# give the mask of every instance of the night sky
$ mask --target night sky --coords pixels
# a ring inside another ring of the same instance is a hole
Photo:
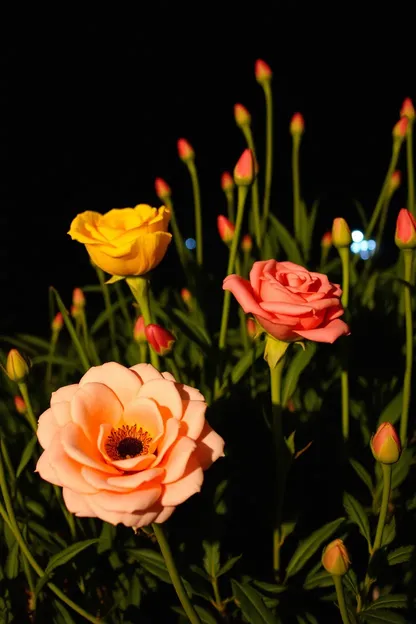
[[[251,110],[260,163],[264,152],[263,92],[254,80],[254,61],[262,57],[274,69],[275,123],[275,171],[271,210],[288,226],[291,222],[290,140],[288,126],[292,113],[301,111],[307,124],[302,151],[303,195],[309,205],[318,197],[322,200],[318,219],[316,244],[335,216],[347,216],[351,226],[357,225],[353,199],[360,199],[369,213],[373,208],[390,159],[392,128],[398,117],[403,98],[416,96],[414,73],[411,68],[411,39],[407,40],[405,16],[390,16],[384,30],[370,19],[364,24],[362,14],[305,14],[297,2],[290,13],[278,11],[279,3],[255,2],[245,20],[244,5],[230,2],[221,4],[155,3],[134,15],[35,15],[3,22],[1,37],[1,134],[0,280],[1,296],[0,331],[47,332],[48,285],[56,286],[68,303],[72,288],[95,280],[84,248],[66,235],[71,221],[78,212],[89,210],[105,211],[144,202],[159,205],[154,192],[154,177],[164,177],[173,189],[176,210],[184,235],[193,236],[193,212],[188,174],[176,154],[176,141],[181,135],[190,141],[196,152],[201,182],[207,266],[221,277],[225,269],[225,250],[217,244],[216,217],[226,209],[219,182],[223,170],[231,170],[245,145],[233,118],[233,103],[240,102]],[[170,264],[165,267],[167,279],[176,277],[173,245]],[[405,199],[404,191],[394,203],[390,226]],[[401,44],[396,45],[392,37],[400,23]]]

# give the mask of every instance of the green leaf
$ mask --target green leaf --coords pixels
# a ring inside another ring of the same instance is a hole
[[[73,544],[51,557],[45,570],[45,574],[50,573],[57,567],[61,566],[65,564],[71,560],[88,547],[99,542],[99,539],[90,539],[77,542]]]
[[[263,341],[259,341],[255,346],[253,351],[249,351],[241,358],[233,369],[231,373],[231,380],[233,385],[237,384],[239,381],[247,371],[254,363],[264,352],[264,348],[265,346]]]
[[[97,553],[101,554],[107,551],[111,550],[116,534],[116,527],[104,521],[102,528],[97,549]]]
[[[398,420],[401,414],[402,406],[402,391],[400,391],[388,404],[379,417],[378,426],[384,422],[389,422],[394,425]]]
[[[8,579],[14,579],[18,576],[19,572],[19,546],[16,540],[12,546],[7,556],[4,569],[5,575]]]
[[[380,609],[381,610],[373,611],[365,610],[360,612],[360,619],[361,619],[368,624],[407,624],[408,621],[398,614],[393,611],[386,610]]]
[[[63,317],[65,324],[81,362],[83,369],[86,372],[90,368],[90,364],[87,356],[83,348],[63,302],[58,292],[51,286],[51,290],[55,296],[58,307]]]
[[[48,352],[50,348],[50,343],[46,340],[32,335],[19,333],[17,336],[18,339],[25,342],[25,343],[33,346],[39,348],[43,349]]]
[[[370,611],[377,610],[382,608],[391,609],[404,609],[408,608],[409,604],[409,597],[405,594],[388,594],[381,597],[371,604],[365,611]]]
[[[341,525],[345,520],[345,518],[338,518],[315,531],[307,538],[301,542],[293,555],[287,567],[286,575],[286,579],[298,573],[315,553]]]
[[[291,361],[283,383],[282,402],[283,406],[286,406],[288,401],[296,389],[300,376],[303,371],[310,362],[316,351],[316,343],[308,342],[305,350],[302,349],[298,351]]]
[[[217,577],[218,578],[232,569],[237,562],[241,559],[242,555],[237,555],[239,556],[232,557],[226,561],[226,563],[222,566],[218,572]]]
[[[413,554],[415,548],[412,544],[408,546],[403,546],[396,549],[390,552],[387,556],[388,564],[392,566],[410,561]]]
[[[58,600],[54,600],[54,605],[57,610],[62,617],[62,621],[61,619],[62,624],[76,624],[70,613],[70,611]]]
[[[175,324],[192,340],[198,343],[199,346],[205,350],[211,346],[211,341],[209,336],[202,326],[191,318],[190,315],[177,308],[173,308],[171,311],[173,316],[172,321]]]
[[[248,584],[241,584],[233,579],[232,581],[233,593],[238,602],[242,612],[250,624],[277,624],[277,620],[271,611],[267,609],[260,594]]]
[[[275,230],[279,241],[283,249],[288,260],[289,260],[296,264],[303,266],[304,262],[301,254],[295,239],[291,236],[289,232],[285,227],[274,215],[270,214],[269,216],[270,222]]]
[[[361,463],[354,459],[350,457],[350,463],[352,467],[356,473],[362,481],[367,487],[372,495],[374,491],[374,486],[371,477],[369,473]]]
[[[411,448],[407,448],[403,450],[398,462],[393,465],[392,472],[392,479],[391,488],[394,489],[399,487],[404,481],[407,477],[412,464],[413,456],[413,452]]]
[[[278,585],[266,582],[261,581],[253,580],[253,583],[258,587],[264,591],[274,594],[279,594],[284,592],[288,590],[287,586],[283,585]]]
[[[29,462],[33,455],[33,453],[37,443],[37,436],[33,436],[29,441],[25,447],[22,454],[16,473],[16,480],[20,476]]]
[[[206,609],[197,605],[193,605],[200,619],[203,624],[217,624],[217,619]],[[181,607],[172,607],[173,611],[185,617],[186,617],[185,612]]]
[[[204,540],[202,543],[204,551],[204,555],[203,562],[204,568],[208,575],[212,579],[216,578],[220,568],[220,543],[216,542],[210,543]]]
[[[164,582],[171,583],[171,579],[162,555],[150,549],[131,549],[126,549],[127,553],[135,559],[140,562],[141,566],[150,573]]]
[[[365,511],[360,502],[351,495],[345,492],[343,498],[343,504],[346,512],[350,520],[358,526],[360,532],[367,541],[370,550],[371,548],[371,538],[369,522],[367,515]]]
[[[389,544],[395,539],[396,535],[396,524],[395,517],[393,516],[389,523],[384,526],[381,543],[381,546],[385,546]]]
[[[274,338],[268,335],[266,338],[264,353],[264,359],[268,364],[270,369],[274,369],[279,361],[281,361],[285,354],[288,348],[290,343],[281,341]]]
[[[116,312],[120,309],[121,305],[119,301],[111,304],[109,308],[102,310],[96,319],[91,327],[90,332],[91,335],[95,335],[101,327],[108,323],[109,318]]]
[[[311,571],[307,576],[303,585],[305,590],[309,590],[313,589],[317,587],[326,587],[333,586],[334,582],[332,577],[327,571],[323,569],[319,561],[319,571]]]
[[[67,358],[57,356],[45,355],[38,356],[34,356],[31,360],[32,365],[36,365],[45,363],[49,363],[61,366],[61,367],[75,369],[80,369],[80,364],[74,361]]]

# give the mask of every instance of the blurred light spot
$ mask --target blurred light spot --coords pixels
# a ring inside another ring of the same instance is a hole
[[[364,260],[368,259],[370,256],[370,255],[369,251],[365,250],[364,250],[360,252],[360,257]]]
[[[376,249],[376,241],[371,239],[371,240],[368,241],[368,250],[373,251]]]
[[[360,252],[361,246],[359,242],[353,242],[350,247],[351,251],[356,254]]]
[[[364,238],[364,233],[358,230],[354,230],[351,234],[352,240],[357,243],[360,243]]]
[[[361,251],[368,251],[368,241],[364,240],[360,243],[361,249]]]
[[[191,238],[187,238],[189,239],[186,239],[185,244],[188,249],[192,250],[196,248],[196,243],[195,239]]]

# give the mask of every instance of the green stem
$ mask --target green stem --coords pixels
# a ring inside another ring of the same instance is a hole
[[[18,384],[18,386],[21,394],[26,406],[26,413],[27,419],[35,434],[36,434],[37,430],[37,421],[35,417],[29,395],[26,383],[23,381]]]
[[[218,581],[217,577],[211,577],[211,584],[213,589],[215,604],[215,606],[219,612],[221,616],[224,616],[224,612],[225,610],[223,600],[222,602],[221,596],[219,590]]]
[[[40,567],[35,559],[32,555],[20,531],[13,509],[6,482],[2,459],[0,455],[0,487],[3,495],[6,511],[0,505],[0,514],[7,523],[20,547],[23,555],[39,577],[44,577],[44,570]],[[64,602],[69,607],[88,621],[94,624],[102,624],[103,620],[100,620],[91,615],[66,596],[55,584],[48,582],[47,584],[54,594]]]
[[[177,251],[180,262],[185,272],[187,267],[186,250],[181,232],[180,231],[176,218],[176,215],[174,210],[172,201],[170,198],[166,198],[165,205],[170,209],[171,213],[171,217],[170,221],[173,233],[173,237]]]
[[[345,369],[341,371],[341,394],[342,416],[342,432],[344,440],[348,440],[349,436],[349,379],[348,370]]]
[[[411,394],[412,368],[413,362],[413,331],[412,308],[412,298],[410,286],[405,285],[404,290],[405,322],[406,330],[406,362],[403,389],[402,411],[400,425],[400,436],[402,447],[406,446],[407,440],[407,436],[409,409]],[[413,250],[408,249],[403,250],[404,268],[404,280],[411,285],[412,278]]]
[[[180,602],[191,624],[201,624],[200,620],[194,608],[189,599],[182,581],[175,564],[173,556],[162,526],[154,522],[152,525],[153,530],[158,542],[160,549],[166,564],[167,569]]]
[[[349,247],[343,247],[338,249],[341,260],[342,268],[342,288],[343,292],[342,297],[342,304],[345,309],[348,307],[349,297],[350,273],[350,254]]]
[[[337,576],[333,575],[333,578],[337,596],[338,603],[343,624],[350,624],[350,620],[348,614],[346,606],[343,585],[342,580],[342,576]]]
[[[196,256],[198,265],[202,267],[203,261],[203,248],[202,225],[202,217],[200,191],[198,177],[194,160],[188,160],[186,163],[190,173],[192,184],[194,201],[195,213],[196,241]]]
[[[140,344],[139,342],[140,357],[140,361],[141,363],[145,363],[147,360],[147,355],[148,347],[147,343],[143,342],[141,342]]]
[[[292,157],[292,170],[293,192],[293,215],[295,239],[301,244],[301,230],[300,197],[300,186],[299,163],[299,158],[300,136],[296,134],[293,138]]]
[[[235,218],[234,205],[234,193],[233,189],[228,190],[230,191],[226,191],[227,211],[228,217],[231,222],[234,223]]]
[[[406,143],[407,167],[408,191],[408,201],[407,206],[412,215],[415,217],[415,192],[413,154],[413,120],[409,120],[409,124],[407,132]]]
[[[273,106],[271,85],[269,81],[267,81],[262,84],[264,90],[266,102],[266,145],[265,186],[263,206],[263,233],[266,231],[270,205],[273,159]]]
[[[261,232],[260,203],[258,183],[257,177],[253,183],[251,193],[252,191],[252,202],[254,225],[255,233],[255,237],[258,249],[262,248],[261,247],[261,238],[262,240]],[[249,124],[245,124],[242,128],[242,130],[249,148],[252,152],[255,160],[257,163],[256,151],[252,134]]]
[[[281,404],[281,393],[282,375],[285,359],[283,356],[275,367],[270,369],[270,382],[273,422],[273,438],[275,447],[276,481],[277,494],[276,513],[273,534],[273,570],[277,576],[280,571],[281,524],[282,519],[283,501],[286,479],[286,471],[282,461],[285,444],[283,433],[282,411]]]
[[[89,334],[87,323],[86,316],[84,309],[80,309],[77,315],[77,319],[81,326],[84,341],[84,345],[86,350],[88,354],[95,366],[102,364],[101,363],[98,354],[96,350],[95,344],[92,338]]]
[[[378,522],[374,544],[372,550],[372,556],[374,552],[380,548],[382,541],[383,532],[386,519],[391,487],[392,465],[390,464],[381,464],[383,476],[383,491],[381,504]]]
[[[113,360],[119,363],[120,357],[116,341],[116,333],[114,316],[113,311],[111,305],[111,300],[108,288],[108,285],[105,284],[105,279],[104,272],[99,267],[95,267],[96,271],[99,281],[103,296],[106,311],[108,315],[108,323],[109,325],[111,348]]]
[[[388,210],[392,194],[390,192],[385,198],[382,210],[378,229],[376,237],[377,248],[379,249],[381,246],[386,222],[388,213]]]
[[[152,320],[149,302],[149,283],[147,277],[133,277],[125,279],[130,288],[139,306],[141,314],[143,315],[145,325],[151,324]],[[154,350],[149,348],[151,363],[158,371],[159,369],[159,359],[158,355]]]
[[[342,418],[342,431],[344,440],[348,440],[349,436],[349,375],[347,366],[346,357],[344,357],[343,368],[341,372],[341,396]],[[343,247],[338,249],[341,260],[342,268],[342,284],[343,290],[342,299],[342,303],[345,309],[348,307],[349,299],[350,269],[350,254],[349,247]]]
[[[47,364],[45,379],[45,385],[46,389],[49,389],[51,384],[52,370],[52,364],[51,360],[54,356],[57,342],[59,334],[59,331],[53,330],[52,332],[50,344],[49,355],[50,358]]]
[[[132,319],[129,313],[125,298],[122,289],[120,282],[115,282],[114,286],[120,306],[120,308],[128,329],[128,333],[131,334],[132,324]]]

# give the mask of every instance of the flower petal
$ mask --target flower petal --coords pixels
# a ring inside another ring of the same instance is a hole
[[[44,412],[40,415],[38,422],[37,434],[38,440],[43,449],[47,449],[55,435],[60,428],[53,413],[51,407]]]
[[[123,417],[123,422],[130,427],[136,425],[137,429],[141,428],[145,431],[152,437],[152,442],[148,453],[152,453],[156,447],[158,441],[164,433],[164,422],[157,405],[154,400],[139,396],[126,407]]]
[[[154,379],[160,379],[162,376],[160,372],[150,364],[146,363],[141,363],[136,365],[135,365],[130,368],[135,374],[139,376],[140,380],[143,384]]]
[[[163,459],[165,454],[177,438],[178,437],[180,425],[178,420],[175,418],[171,418],[166,422],[165,429],[165,434],[163,438],[159,444],[156,461],[153,463],[153,467],[157,466]]]
[[[172,416],[180,420],[182,417],[182,400],[176,387],[175,383],[162,378],[149,381],[142,386],[139,392],[139,397],[147,397],[153,399],[158,406],[162,416],[165,421]]]
[[[71,401],[62,401],[60,402],[51,402],[51,409],[57,423],[59,427],[63,427],[72,420],[71,411]]]
[[[71,412],[73,421],[82,428],[86,436],[92,443],[96,443],[101,423],[105,423],[115,427],[119,422],[123,414],[123,407],[113,390],[103,383],[91,382],[80,385],[78,392],[73,397],[71,403]]]
[[[136,511],[143,511],[154,505],[161,495],[162,489],[161,484],[154,482],[150,482],[145,484],[142,488],[126,493],[114,493],[102,491],[93,496],[94,502],[101,507],[109,511],[132,513]]]
[[[189,498],[194,494],[200,491],[204,478],[203,471],[195,457],[192,454],[187,466],[184,477],[173,483],[167,484],[163,487],[163,492],[160,501],[163,506],[177,506]]]
[[[165,469],[165,476],[163,480],[163,484],[175,482],[182,477],[187,466],[190,457],[196,447],[196,442],[187,437],[183,437],[177,440],[166,455],[162,464]]]
[[[197,442],[197,446],[195,454],[201,466],[205,471],[211,464],[219,458],[224,456],[224,445],[225,443],[222,437],[217,434],[210,426],[206,421],[206,423],[200,437]]]
[[[51,483],[58,486],[62,486],[62,483],[58,477],[54,469],[49,462],[48,451],[44,451],[37,462],[35,472],[38,472],[42,479]]]
[[[228,290],[232,293],[240,305],[243,309],[245,313],[251,313],[257,315],[257,314],[272,319],[272,315],[266,312],[260,307],[250,282],[236,275],[228,275],[223,282],[223,289]]]
[[[172,514],[175,510],[177,508],[174,506],[169,506],[171,507],[164,506],[166,507],[162,507],[162,509],[158,516],[153,520],[153,522],[160,523],[162,523],[166,521]]]
[[[205,413],[208,405],[203,401],[192,400],[190,401],[183,401],[184,409],[184,414],[181,423],[181,433],[194,440],[196,440],[200,435],[203,429],[205,422]]]
[[[97,382],[106,385],[113,391],[124,406],[136,397],[140,389],[141,385],[140,381],[137,376],[129,369],[115,362],[109,362],[99,366],[90,368],[80,381],[80,387],[88,383]]]
[[[74,492],[68,488],[63,488],[63,496],[65,504],[67,508],[70,512],[74,514],[78,517],[97,517],[97,516],[92,509],[88,503],[88,497],[84,495]]]
[[[113,474],[119,474],[118,470],[104,461],[96,446],[95,446],[88,440],[83,431],[76,423],[69,423],[60,431],[60,438],[63,447],[66,453],[79,464],[89,466],[96,469]]]
[[[349,335],[350,331],[348,325],[343,321],[337,318],[329,322],[325,327],[309,330],[302,331],[296,330],[296,333],[300,336],[306,339],[318,342],[333,343],[338,338],[343,335]]]
[[[62,387],[52,393],[50,402],[52,406],[52,404],[65,401],[70,401],[77,390],[78,390],[79,384],[73,384]]]
[[[117,488],[123,491],[131,489],[136,489],[145,483],[154,480],[157,482],[161,481],[165,473],[164,468],[161,467],[157,468],[153,468],[141,471],[134,474],[128,474],[120,476],[107,478],[110,485],[117,485]]]
[[[108,480],[109,478],[109,474],[86,466],[81,466],[81,474],[85,481],[95,489],[95,493],[98,491],[105,490],[115,492],[121,492],[125,491],[125,489],[109,484]]]

